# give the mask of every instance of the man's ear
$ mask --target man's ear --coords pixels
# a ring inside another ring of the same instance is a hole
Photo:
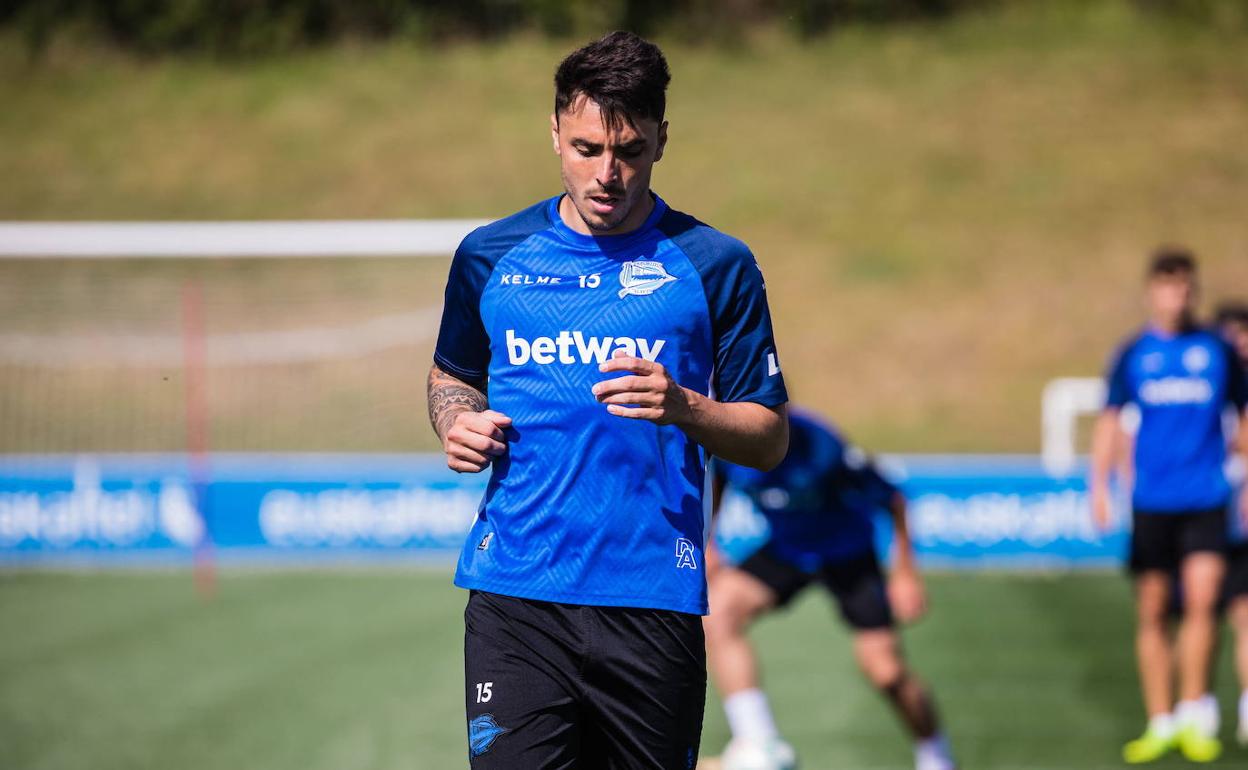
[[[559,123],[557,114],[552,113],[550,118],[551,126],[551,134],[554,151],[556,155],[561,155],[560,141],[559,136]]]
[[[655,156],[655,163],[662,159],[668,136],[668,123],[665,119],[660,125],[658,129],[657,146],[657,150]]]

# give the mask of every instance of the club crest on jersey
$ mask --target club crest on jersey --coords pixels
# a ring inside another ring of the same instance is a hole
[[[633,260],[622,264],[619,276],[621,288],[617,295],[621,299],[629,295],[643,296],[650,295],[669,282],[677,280],[677,277],[670,275],[660,262],[648,260]]]
[[[498,725],[493,715],[488,713],[473,718],[469,723],[469,740],[471,756],[476,757],[487,753],[492,745],[507,729]]]
[[[1197,374],[1203,371],[1209,366],[1210,360],[1210,356],[1208,351],[1205,347],[1199,346],[1192,346],[1185,350],[1182,357],[1182,362],[1187,371],[1193,374]]]
[[[695,552],[693,542],[685,538],[678,538],[676,543],[677,569],[686,568],[696,570],[697,565],[694,555]]]

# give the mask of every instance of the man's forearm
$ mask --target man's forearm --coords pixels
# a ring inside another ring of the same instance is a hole
[[[456,414],[467,411],[480,412],[488,409],[488,400],[484,384],[478,385],[466,382],[447,373],[435,365],[430,368],[427,384],[427,394],[429,418],[432,426],[440,441],[444,440],[446,432],[453,423]]]
[[[890,505],[894,528],[894,559],[893,566],[894,570],[913,570],[915,565],[912,542],[909,533],[907,515],[907,505],[905,497],[900,493],[896,493]]]
[[[693,440],[702,445],[711,454],[737,464],[764,470],[772,469],[783,460],[788,450],[788,426],[787,411],[784,405],[770,408],[753,402],[721,403],[686,388],[689,407],[689,418],[677,424]]]
[[[1114,457],[1114,448],[1118,432],[1118,412],[1114,410],[1106,410],[1099,415],[1094,427],[1091,452],[1091,482],[1094,487],[1108,485],[1109,479]]]

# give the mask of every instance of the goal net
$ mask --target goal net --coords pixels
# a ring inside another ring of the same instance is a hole
[[[409,451],[435,448],[425,420],[424,383],[436,335],[450,248],[440,257],[286,257],[254,259],[224,257],[58,258],[0,258],[0,441],[0,453],[184,451],[199,433],[211,451]],[[188,247],[174,231],[170,244]]]

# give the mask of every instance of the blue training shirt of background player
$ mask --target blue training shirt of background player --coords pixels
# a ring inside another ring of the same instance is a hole
[[[678,427],[610,415],[590,389],[606,377],[597,367],[617,350],[663,364],[677,383],[722,402],[755,402],[771,408],[787,402],[761,274],[748,247],[654,198],[654,210],[639,229],[623,235],[597,237],[576,232],[559,218],[559,195],[471,233],[459,247],[450,270],[434,363],[446,372],[472,383],[488,380],[489,407],[512,418],[506,455],[494,461],[488,486],[457,566],[456,585],[527,599],[587,605],[650,608],[704,614],[707,609],[703,559],[705,452]]]
[[[1109,372],[1107,406],[1118,408],[1133,402],[1139,407],[1141,419],[1134,450],[1135,482],[1132,507],[1144,513],[1180,513],[1207,510],[1227,505],[1231,491],[1224,472],[1227,440],[1223,429],[1222,412],[1229,403],[1241,413],[1248,402],[1248,384],[1231,347],[1214,332],[1194,327],[1171,335],[1149,327],[1128,340],[1117,354]]]
[[[747,495],[769,523],[770,535],[765,547],[772,555],[812,573],[823,565],[859,558],[874,549],[874,517],[881,509],[887,509],[898,489],[881,475],[862,451],[847,444],[836,429],[797,409],[790,410],[790,450],[781,464],[773,470],[764,472],[717,460],[716,469],[728,486]]]

